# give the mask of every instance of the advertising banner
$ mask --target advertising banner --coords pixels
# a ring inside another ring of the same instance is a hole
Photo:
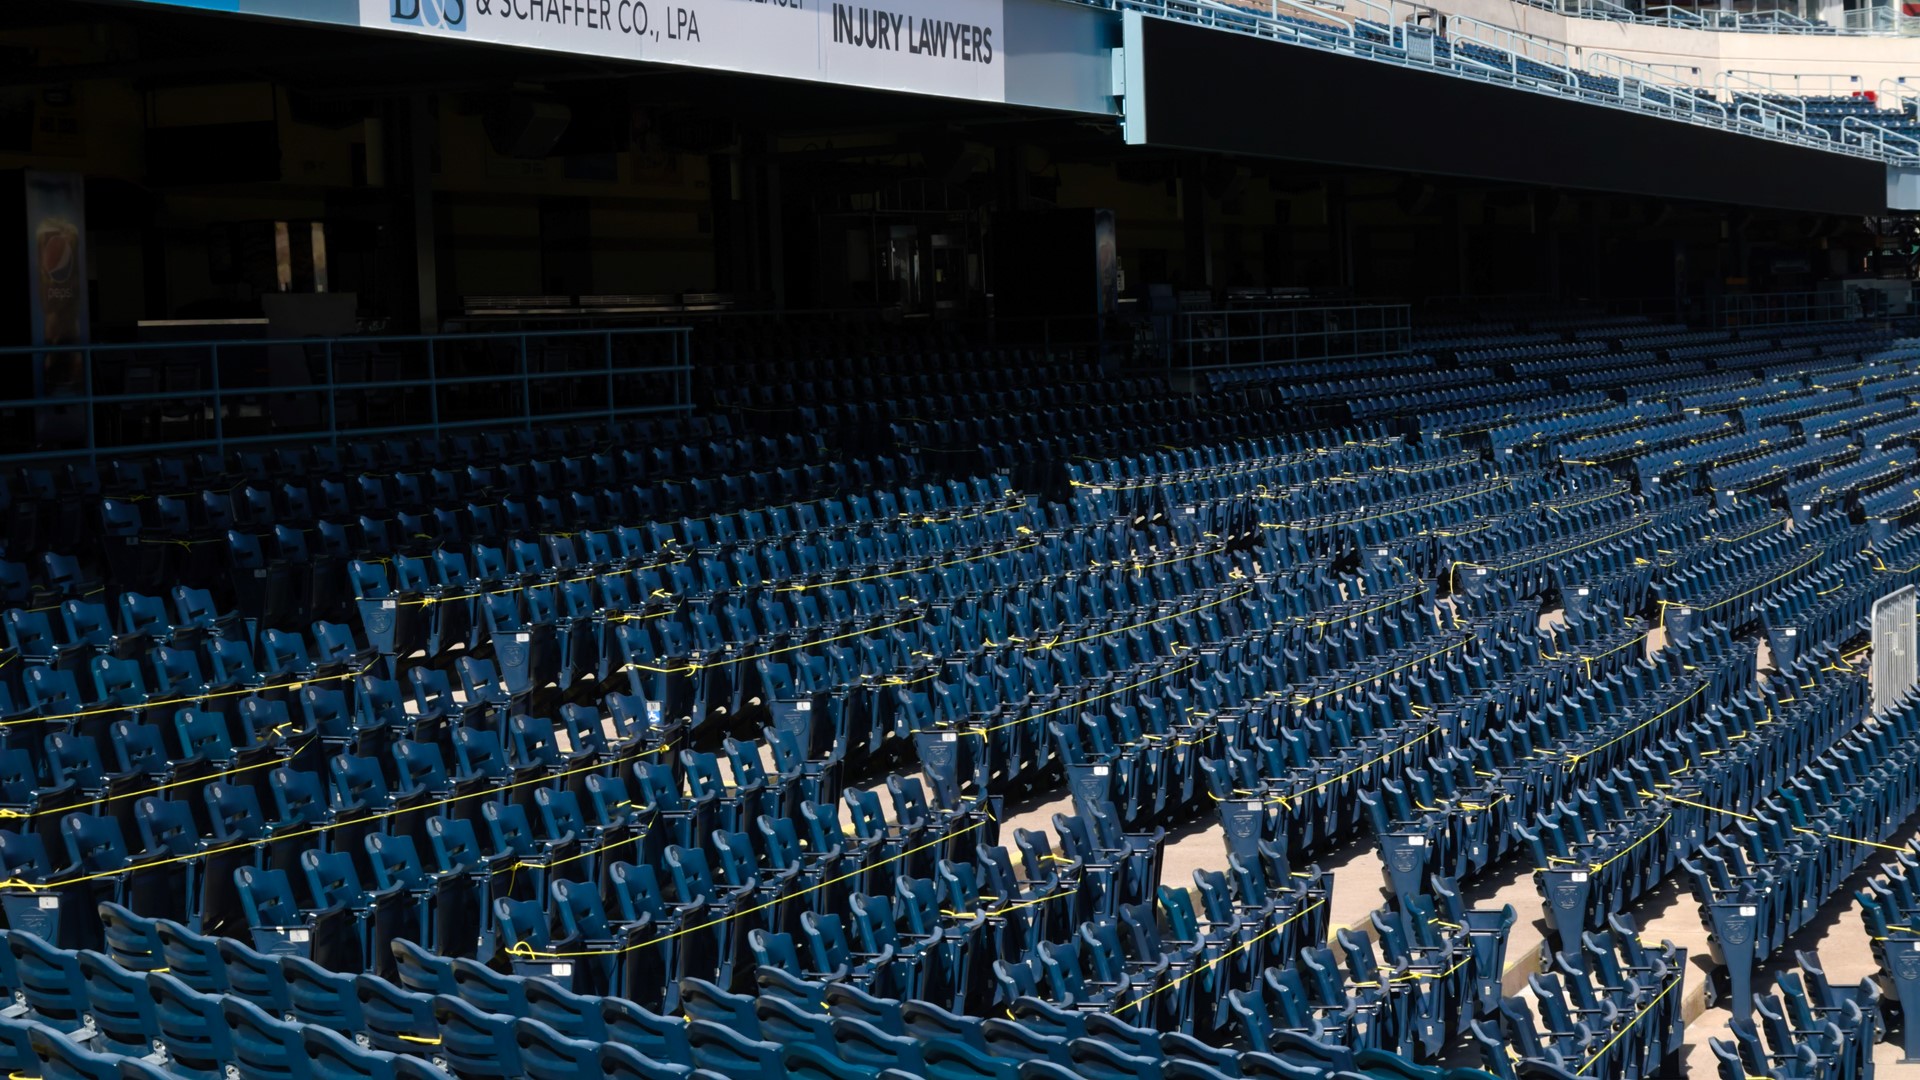
[[[1006,36],[1004,0],[500,0],[358,0],[362,27],[408,31],[469,41],[697,67],[994,102],[1006,101]]]
[[[36,346],[75,346],[88,341],[89,317],[84,241],[85,235],[84,176],[70,173],[30,171],[25,174],[25,194],[30,340]],[[35,372],[35,394],[78,388],[83,380],[81,353],[56,351],[44,354]]]
[[[806,80],[855,87],[1118,116],[1113,58],[1120,39],[1117,12],[1061,0],[131,0],[135,2],[245,16],[418,34],[444,41],[465,41]]]

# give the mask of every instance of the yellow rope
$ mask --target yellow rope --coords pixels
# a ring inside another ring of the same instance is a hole
[[[1140,1006],[1158,994],[1171,989],[1279,932],[1296,921],[1325,905],[1326,900],[1318,900],[1286,919],[1203,964],[1142,996],[1114,1008],[1115,1013]]]
[[[1056,639],[1031,646],[1028,651],[1046,651],[1099,639],[1176,619],[1241,599],[1256,592],[1252,586],[1242,591],[1195,607],[1157,617],[1115,629],[1064,640]]]
[[[1576,1071],[1575,1075],[1584,1075],[1593,1065],[1597,1063],[1643,1018],[1647,1015],[1670,993],[1682,984],[1682,979],[1675,976],[1663,990],[1650,1001],[1604,1045]]]
[[[713,920],[694,926],[684,927],[671,933],[616,949],[586,950],[560,953],[541,951],[524,942],[513,943],[504,951],[519,959],[548,960],[612,956],[657,945],[731,921],[751,915],[864,874],[870,869],[891,863],[965,835],[990,824],[992,820],[982,820],[929,841],[865,865],[860,868]]]
[[[1303,707],[1342,694],[1350,690],[1378,681],[1398,672],[1455,651],[1471,643],[1478,638],[1476,634],[1471,634],[1459,641],[1441,649],[1382,672],[1368,676],[1357,681],[1316,696],[1296,695],[1294,706]]]
[[[1672,815],[1669,813],[1649,831],[1612,857],[1601,863],[1591,865],[1590,870],[1596,873],[1612,863],[1625,856],[1642,843],[1656,835],[1666,827],[1672,820]]]
[[[1576,766],[1583,760],[1593,756],[1649,726],[1689,703],[1707,689],[1708,685],[1704,683],[1682,699],[1653,717],[1603,744],[1583,753],[1567,755],[1566,759],[1570,767]]]
[[[0,721],[0,727],[31,723],[52,722],[138,710],[162,709],[230,697],[254,694],[261,689],[293,691],[309,685],[355,678],[371,669],[379,661],[375,660],[358,671],[261,687],[248,687],[175,698],[91,708],[63,714],[25,717]]]
[[[983,737],[993,732],[1016,726],[1087,705],[1165,679],[1190,671],[1199,665],[1196,660],[1174,670],[1150,677],[1128,685],[1019,719],[983,728],[963,728],[960,733]]]
[[[1506,490],[1512,487],[1512,481],[1502,481],[1495,485],[1447,498],[1403,507],[1364,517],[1336,521],[1323,524],[1271,523],[1261,522],[1262,527],[1273,528],[1283,528],[1299,531],[1319,531],[1349,527],[1371,521],[1413,514],[1440,506]]]
[[[576,767],[562,772],[455,795],[425,804],[397,808],[376,814],[345,821],[328,822],[292,833],[247,839],[229,845],[148,862],[132,864],[123,868],[80,876],[55,882],[35,883],[17,879],[0,880],[0,888],[23,888],[33,891],[44,891],[226,853],[328,832],[334,829],[384,820],[402,814],[424,812],[471,798],[495,796],[503,792],[534,784],[550,784],[553,780],[610,767],[669,750],[674,743],[670,742],[650,750],[640,751],[614,760]]]

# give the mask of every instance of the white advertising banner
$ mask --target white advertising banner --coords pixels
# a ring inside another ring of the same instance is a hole
[[[1004,0],[630,0],[359,0],[360,25],[371,29],[398,30],[478,42],[997,102],[1006,100]]]

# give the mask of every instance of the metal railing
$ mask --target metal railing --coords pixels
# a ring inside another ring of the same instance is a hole
[[[1462,42],[1471,42],[1567,73],[1571,77],[1571,61],[1567,50],[1557,43],[1466,16],[1453,15],[1448,18],[1448,35],[1456,50]]]
[[[1747,328],[1857,321],[1867,317],[1860,300],[1853,290],[1827,289],[1826,290],[1756,294],[1726,294],[1709,298],[1704,305],[1709,325],[1718,328],[1742,327]]]
[[[1696,65],[1651,63],[1628,59],[1608,52],[1588,52],[1584,58],[1587,65],[1594,72],[1622,78],[1637,78],[1650,85],[1698,91],[1710,89],[1701,68]]]
[[[1561,0],[1556,4],[1543,5],[1560,13],[1580,17],[1605,19],[1615,21],[1642,22],[1650,20],[1627,7],[1612,0]]]
[[[1808,74],[1779,73],[1744,69],[1730,69],[1720,73],[1715,86],[1724,94],[1762,94],[1792,97],[1848,97],[1859,93],[1865,87],[1862,77],[1857,75],[1816,73]]]
[[[1595,4],[1588,0],[1562,0],[1559,9],[1562,13],[1579,17],[1610,19],[1672,28],[1723,32],[1792,35],[1886,36],[1899,32],[1901,22],[1894,4],[1886,3],[1843,13],[1839,24],[1825,22],[1783,9],[1723,10],[1664,5],[1647,6],[1642,13],[1614,14],[1606,4]]]
[[[1376,0],[1202,0],[1220,7],[1245,10],[1274,17],[1291,17],[1311,22],[1322,21],[1335,28],[1346,29],[1356,21],[1362,19],[1388,26],[1392,20],[1391,7]]]
[[[1754,126],[1784,140],[1819,146],[1836,142],[1827,130],[1806,121],[1804,111],[1797,113],[1778,104],[1753,97],[1745,97],[1738,100],[1733,113],[1737,120]]]
[[[1668,5],[1649,6],[1646,10],[1648,18],[1655,24],[1662,24],[1684,29],[1707,29],[1706,20],[1698,10]]]
[[[178,451],[226,450],[248,446],[492,430],[686,412],[692,403],[689,331],[683,327],[498,333],[112,344],[60,349],[4,348],[0,360],[18,370],[43,364],[55,389],[38,398],[0,400],[0,462]]]
[[[1683,84],[1663,81],[1651,88],[1640,78],[1601,78],[1593,71],[1535,57],[1565,55],[1564,45],[1505,29],[1501,33],[1531,44],[1501,53],[1529,61],[1525,66],[1510,58],[1505,64],[1432,47],[1435,41],[1452,43],[1451,38],[1416,32],[1413,23],[1388,27],[1391,41],[1383,42],[1329,21],[1309,21],[1210,0],[1079,0],[1109,10],[1135,10],[1153,16],[1290,43],[1572,99],[1599,106],[1622,109],[1851,156],[1907,164],[1920,163],[1920,159],[1902,154],[1903,144],[1890,140],[1868,145],[1846,141],[1778,104],[1759,100],[1764,82],[1750,89],[1713,91],[1743,98],[1739,103],[1709,102]],[[1491,48],[1475,28],[1459,40]],[[1289,0],[1268,0],[1271,10],[1306,7]],[[1474,27],[1478,21],[1454,16],[1448,22]],[[1614,57],[1617,66],[1630,63]]]
[[[1840,13],[1839,22],[1830,23],[1801,12],[1752,4],[1744,10],[1739,6],[1750,0],[1737,0],[1731,9],[1691,7],[1666,4],[1644,6],[1638,10],[1619,0],[1514,0],[1519,3],[1566,16],[1676,29],[1773,35],[1888,36],[1920,30],[1920,19],[1902,18],[1894,1]]]
[[[1264,32],[1267,27],[1284,26],[1289,34],[1315,41],[1328,46],[1353,39],[1352,30],[1356,17],[1339,4],[1318,4],[1302,0],[1173,0],[1175,7],[1187,12],[1189,21],[1208,23],[1223,29],[1232,29],[1263,36],[1276,36]],[[1360,0],[1369,6],[1374,6],[1371,0]]]
[[[1566,16],[1688,30],[1755,34],[1831,36],[1891,36],[1920,29],[1920,19],[1901,17],[1897,0],[1839,13],[1839,22],[1830,22],[1784,8],[1753,5],[1743,10],[1737,5],[1730,9],[1679,6],[1670,4],[1650,5],[1637,10],[1618,0],[1516,0],[1531,6]]]
[[[1832,27],[1803,17],[1798,14],[1780,8],[1762,9],[1746,10],[1707,10],[1699,12],[1707,28],[1747,33],[1802,34],[1834,32]]]
[[[1640,63],[1607,53],[1588,53],[1585,58],[1591,71],[1619,80],[1619,94],[1624,99],[1638,103],[1639,107],[1674,120],[1723,127],[1735,124],[1734,115],[1705,88],[1703,71],[1697,66]]]
[[[1876,97],[1883,104],[1891,102],[1893,111],[1912,116],[1920,116],[1920,76],[1913,77],[1883,78],[1877,88]],[[1914,19],[1915,26],[1920,29],[1920,19]]]
[[[1174,333],[1164,352],[1169,373],[1214,371],[1294,362],[1369,358],[1407,353],[1411,344],[1411,308],[1405,304],[1357,304],[1333,306],[1300,306],[1183,312],[1174,317]]]
[[[1865,7],[1840,12],[1840,21],[1836,29],[1855,34],[1866,35],[1889,35],[1897,32],[1900,21],[1898,11],[1892,4],[1879,6]]]
[[[1843,141],[1892,157],[1908,157],[1920,159],[1920,139],[1904,133],[1893,131],[1861,117],[1849,116],[1841,120],[1841,136]]]

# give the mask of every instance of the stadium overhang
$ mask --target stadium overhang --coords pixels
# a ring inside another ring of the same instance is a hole
[[[136,8],[179,8],[183,15],[209,12],[421,36],[449,44],[470,43],[528,49],[617,62],[626,61],[817,82],[838,86],[1095,115],[1116,115],[1111,56],[1118,43],[1119,23],[1110,12],[1055,0],[332,0],[119,0]]]
[[[1127,140],[1136,144],[1698,201],[1852,216],[1885,213],[1894,186],[1883,163],[1350,56],[1129,13],[1125,18],[1123,61]]]

